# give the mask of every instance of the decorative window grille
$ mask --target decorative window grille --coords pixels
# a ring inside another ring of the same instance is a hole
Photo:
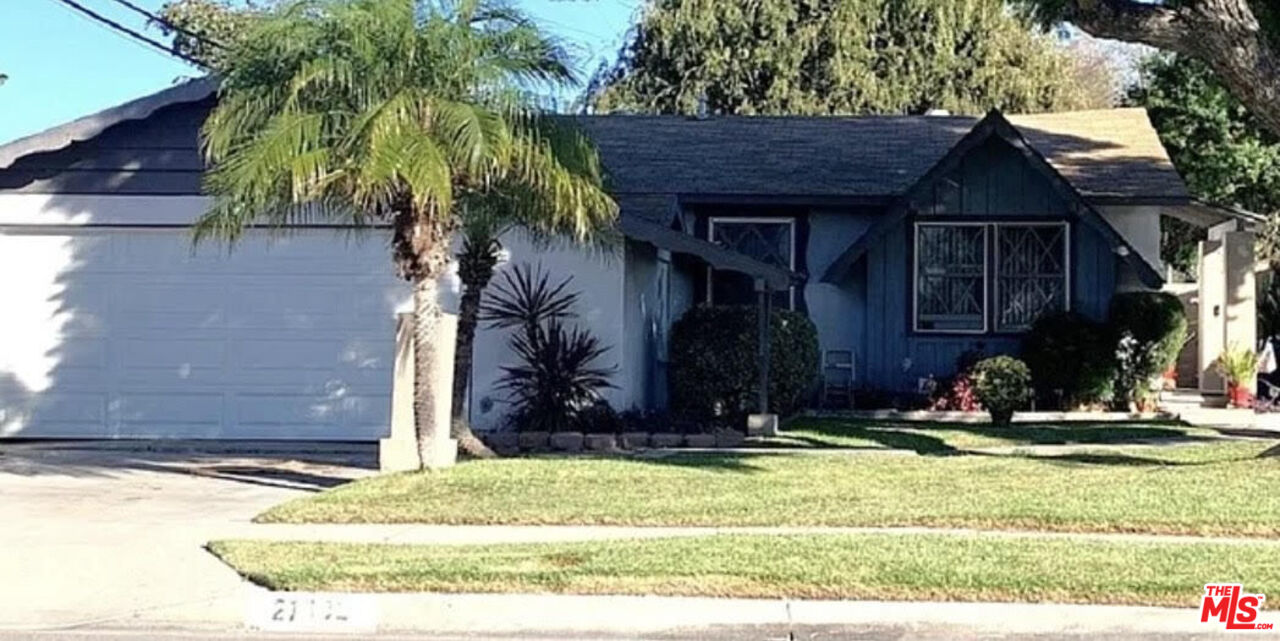
[[[953,332],[982,332],[986,331],[987,227],[981,224],[922,224],[916,227],[916,263],[915,267],[916,293],[916,331]]]
[[[1068,270],[1067,229],[1065,224],[1014,225],[1002,224],[996,226],[996,330],[1004,332],[1025,331],[1042,313],[1067,309]]]
[[[713,218],[709,221],[708,234],[712,242],[770,265],[790,270],[794,269],[795,249],[794,218]],[[754,279],[744,274],[708,268],[708,302],[719,305],[738,305],[753,304],[756,300]],[[775,307],[790,309],[794,308],[794,287],[786,291],[776,292],[772,302]]]

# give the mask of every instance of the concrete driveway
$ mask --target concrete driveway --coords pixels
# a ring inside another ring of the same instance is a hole
[[[373,454],[360,446],[303,454],[277,451],[252,455],[172,451],[153,452],[129,450],[113,444],[0,444],[0,594],[0,629],[56,629],[92,625],[127,626],[131,624],[223,625],[243,622],[247,590],[236,574],[202,549],[206,541],[242,532],[252,517],[269,506],[372,473]]]

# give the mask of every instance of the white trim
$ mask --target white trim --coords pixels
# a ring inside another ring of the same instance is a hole
[[[752,223],[773,224],[786,223],[789,227],[789,269],[795,272],[796,254],[796,218],[783,216],[775,217],[745,217],[720,216],[708,218],[707,237],[708,242],[715,243],[714,229],[717,222],[730,223],[741,223],[748,224]],[[714,269],[710,265],[706,269],[706,284],[705,303],[714,304],[712,300],[712,277]],[[794,285],[789,288],[789,310],[795,310],[796,287]]]
[[[86,195],[29,194],[0,193],[0,226],[76,226],[99,225],[141,225],[186,226],[192,224],[209,209],[212,199],[201,196]]]
[[[1010,222],[1005,221],[990,223],[994,230],[994,260],[992,286],[997,307],[989,311],[993,317],[994,332],[999,333],[1021,333],[1029,330],[1031,326],[1021,327],[1001,328],[998,316],[999,316],[1000,242],[1000,227],[1061,227],[1063,231],[1063,237],[1064,259],[1063,263],[1064,301],[1064,311],[1070,311],[1072,306],[1071,275],[1071,229],[1069,221],[1044,221]]]
[[[911,295],[912,307],[912,328],[915,333],[926,334],[967,334],[978,335],[988,333],[988,319],[990,315],[990,301],[991,289],[988,285],[990,268],[989,264],[990,236],[989,223],[972,221],[915,221],[914,227],[913,245],[911,249],[912,273]],[[925,226],[946,227],[983,227],[983,273],[982,277],[983,299],[982,330],[943,329],[921,329],[919,323],[918,304],[919,240],[920,228]]]

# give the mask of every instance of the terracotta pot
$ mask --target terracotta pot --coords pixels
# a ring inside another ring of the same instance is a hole
[[[992,424],[996,426],[1007,426],[1011,424],[1014,411],[1010,409],[1002,409],[1000,410],[991,410],[990,413]]]
[[[1232,407],[1245,409],[1252,408],[1254,403],[1254,394],[1250,391],[1248,387],[1240,385],[1235,382],[1228,382],[1228,398],[1229,402]]]

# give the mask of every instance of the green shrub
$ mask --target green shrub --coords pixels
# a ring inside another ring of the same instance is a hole
[[[1164,372],[1174,366],[1187,335],[1187,322],[1181,302],[1174,295],[1162,292],[1131,292],[1118,294],[1112,300],[1108,323],[1111,345],[1116,346],[1117,373],[1114,402],[1121,410],[1133,406],[1146,410],[1151,403],[1157,390],[1156,383]]]
[[[1043,315],[1037,319],[1023,340],[1022,355],[1031,372],[1033,386],[1040,403],[1047,407],[1057,406],[1061,409],[1072,409],[1082,406],[1090,406],[1110,401],[1113,393],[1116,371],[1113,345],[1109,343],[1107,329],[1102,325],[1074,312],[1057,312]]]
[[[1026,364],[1015,358],[1007,356],[997,356],[980,362],[972,368],[978,400],[991,414],[993,423],[997,425],[1007,425],[1011,420],[1013,412],[1026,404],[1030,397],[1031,374]]]
[[[669,377],[672,408],[676,413],[709,426],[715,424],[739,426],[745,422],[745,415],[756,411],[758,371],[758,324],[756,307],[700,306],[690,310],[674,324],[671,332]],[[769,391],[770,411],[786,417],[802,406],[818,380],[819,360],[816,327],[803,313],[774,309],[770,319],[770,366]]]

